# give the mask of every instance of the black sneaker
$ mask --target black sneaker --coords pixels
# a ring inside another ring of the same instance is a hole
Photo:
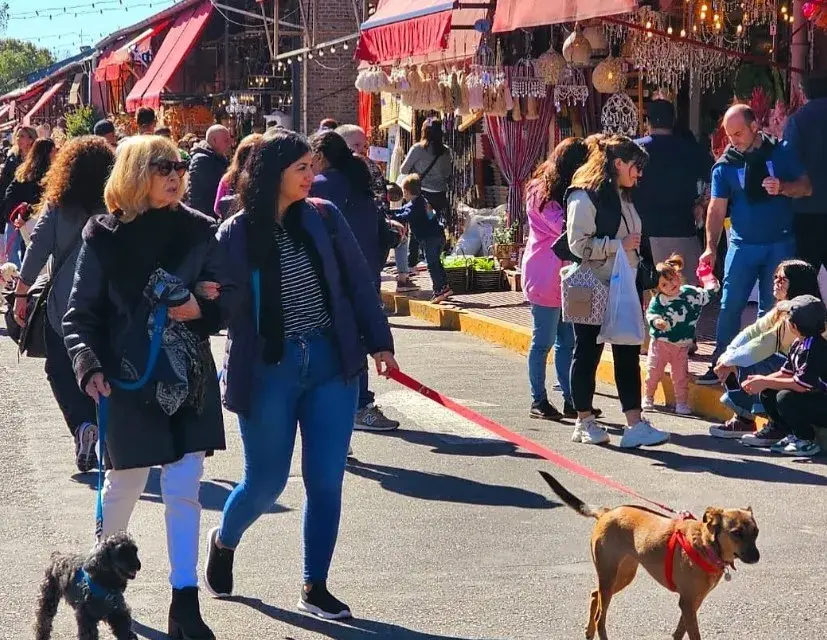
[[[576,419],[578,412],[570,402],[564,402],[563,417],[571,419]],[[599,418],[602,414],[602,410],[593,407],[591,410],[592,413],[595,418]]]
[[[546,399],[539,402],[533,403],[530,410],[530,418],[557,421],[564,417],[562,413],[558,410]]]
[[[234,550],[221,548],[217,545],[219,526],[209,531],[208,540],[207,559],[204,570],[205,588],[215,597],[226,597],[232,595],[233,585],[233,572]]]
[[[719,378],[715,373],[713,367],[710,367],[704,374],[696,378],[696,383],[700,385],[708,386],[719,385],[721,384]]]
[[[742,444],[752,447],[771,447],[789,435],[784,429],[779,428],[774,422],[769,422],[767,425],[757,432],[743,435],[740,440]]]
[[[312,585],[309,591],[302,587],[301,597],[298,603],[297,608],[302,611],[312,614],[327,620],[335,620],[349,618],[353,617],[349,607],[333,596],[328,590],[325,582],[321,582]]]

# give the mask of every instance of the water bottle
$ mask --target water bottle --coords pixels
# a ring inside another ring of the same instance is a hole
[[[696,275],[704,288],[711,291],[716,291],[721,287],[713,272],[712,266],[708,262],[700,261],[696,270]]]

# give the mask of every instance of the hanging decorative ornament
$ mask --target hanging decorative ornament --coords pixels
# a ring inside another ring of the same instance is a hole
[[[638,121],[638,111],[632,98],[627,93],[615,93],[605,102],[601,115],[601,123],[603,128],[603,132],[609,134],[619,134],[632,137],[637,135]]]
[[[566,66],[566,62],[563,56],[552,49],[550,49],[538,58],[535,63],[535,70],[537,75],[545,80],[546,84],[555,85],[558,83],[560,76]]]
[[[623,90],[627,83],[627,75],[623,69],[623,61],[610,55],[596,66],[592,74],[592,83],[597,91],[604,94],[613,94]]]
[[[569,66],[567,66],[562,73],[557,84],[554,89],[554,103],[558,112],[562,109],[562,105],[567,104],[573,106],[579,103],[584,106],[589,96],[589,90],[582,71]]]
[[[593,25],[586,27],[583,31],[583,35],[588,41],[591,47],[591,56],[596,57],[601,57],[607,55],[609,52],[609,44],[602,26]]]
[[[592,49],[590,44],[583,34],[582,29],[578,24],[575,29],[564,42],[562,50],[562,55],[568,64],[575,67],[585,67],[589,66],[592,53]]]

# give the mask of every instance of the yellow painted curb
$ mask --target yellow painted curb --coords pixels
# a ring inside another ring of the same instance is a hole
[[[444,304],[433,304],[427,301],[411,299],[404,295],[382,291],[382,300],[386,307],[397,315],[404,316],[409,315],[446,329],[457,330],[523,355],[527,355],[531,339],[531,329]],[[690,382],[689,395],[689,404],[695,415],[726,421],[733,413],[720,403],[721,390],[719,386],[703,386]],[[616,387],[611,349],[605,349],[598,368],[597,379],[602,382]],[[655,398],[657,404],[674,403],[674,392],[671,380],[668,375],[663,378]]]

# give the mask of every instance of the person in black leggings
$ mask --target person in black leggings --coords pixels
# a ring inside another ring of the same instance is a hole
[[[648,157],[643,149],[627,137],[598,135],[587,139],[589,156],[585,164],[575,172],[567,198],[567,232],[570,251],[582,261],[582,268],[589,268],[597,278],[609,285],[617,252],[624,249],[632,268],[639,264],[642,224],[629,193],[636,184]],[[588,444],[602,444],[610,441],[607,432],[597,421],[591,409],[595,390],[597,369],[604,346],[597,342],[600,325],[574,323],[575,344],[571,375],[572,399],[578,416],[571,440]],[[627,423],[620,446],[626,448],[660,444],[668,440],[669,435],[656,429],[641,415],[641,379],[639,357],[640,345],[613,345],[612,349],[618,394]]]

